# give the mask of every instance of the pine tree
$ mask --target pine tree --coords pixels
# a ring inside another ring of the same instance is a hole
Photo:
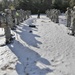
[[[71,7],[75,6],[75,0],[70,0],[70,7]]]
[[[58,9],[60,9],[62,5],[62,0],[52,0],[52,7]]]

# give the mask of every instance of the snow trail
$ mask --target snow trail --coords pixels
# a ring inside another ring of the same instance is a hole
[[[13,74],[16,75],[74,75],[75,73],[74,63],[75,61],[75,37],[71,36],[67,34],[68,30],[65,26],[64,24],[66,24],[65,16],[64,15],[59,17],[60,18],[60,24],[53,23],[51,20],[44,15],[41,15],[41,18],[39,19],[38,20],[36,15],[33,15],[32,18],[30,18],[22,23],[20,26],[18,26],[16,31],[13,31],[13,34],[15,34],[16,39],[13,44],[9,45],[6,48],[11,50],[16,56],[18,60],[18,62],[16,66],[15,65],[16,69],[16,73]],[[29,25],[36,25],[36,28],[30,28]],[[64,23],[61,22],[62,20],[62,18]],[[32,33],[29,32],[32,31]],[[10,75],[12,74],[7,74]]]

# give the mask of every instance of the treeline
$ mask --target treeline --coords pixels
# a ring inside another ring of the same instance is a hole
[[[75,7],[75,0],[52,0],[52,8],[60,9],[62,11],[60,12],[65,12],[67,7],[73,8],[74,5]]]
[[[16,9],[31,10],[33,14],[34,13],[38,13],[37,12],[39,9],[41,13],[46,13],[44,12],[48,9],[57,8],[55,9],[59,9],[62,11],[60,12],[65,12],[67,7],[71,7],[72,8],[75,4],[75,0],[2,0],[0,3],[0,10],[2,10],[11,6],[11,5],[15,6]],[[8,7],[8,5],[9,5],[9,6]]]
[[[41,13],[45,13],[45,9],[46,10],[51,8],[52,1],[50,0],[22,0],[19,2],[19,6],[16,8],[18,9],[22,8],[24,10],[31,10],[33,14],[34,13],[38,13],[37,12],[39,9]]]

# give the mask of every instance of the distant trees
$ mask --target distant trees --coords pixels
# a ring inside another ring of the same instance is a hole
[[[61,9],[62,5],[62,0],[52,0],[52,8]]]
[[[69,2],[70,4],[70,0],[52,0],[52,8],[60,9],[61,11],[65,11],[67,7],[71,6],[70,5]]]
[[[70,7],[71,7],[75,6],[75,0],[70,0]]]
[[[62,3],[62,10],[65,11],[66,11],[66,8],[71,6],[69,5],[70,1],[71,0],[63,0]]]
[[[19,9],[21,8],[25,10],[30,10],[34,13],[36,13],[39,9],[41,12],[42,13],[46,12],[44,11],[51,8],[52,0],[23,0],[19,2],[19,6],[16,8]]]
[[[39,10],[40,10],[42,14],[43,12],[44,14],[45,10],[53,8],[60,9],[61,11],[65,11],[67,7],[73,7],[75,4],[75,0],[2,0],[2,2],[0,2],[0,10],[7,8],[8,8],[8,4],[10,7],[10,5],[14,5],[16,9],[18,9],[31,10],[33,14],[34,13],[35,13]]]
[[[0,3],[2,3],[2,8],[4,9],[8,7],[8,1],[6,0],[4,0]]]
[[[0,3],[0,12],[2,9],[2,3]]]
[[[20,2],[18,8],[23,8],[25,10],[29,9],[32,10],[33,13],[37,12],[38,8],[41,12],[42,13],[46,12],[45,11],[45,10],[53,8],[59,9],[63,12],[65,12],[67,7],[73,7],[75,4],[75,0],[23,0],[21,1]]]

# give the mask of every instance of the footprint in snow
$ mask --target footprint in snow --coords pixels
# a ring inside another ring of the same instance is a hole
[[[51,61],[52,66],[56,66],[55,67],[64,62],[61,60],[63,60],[63,56],[59,56],[57,57],[56,57],[52,60]]]

